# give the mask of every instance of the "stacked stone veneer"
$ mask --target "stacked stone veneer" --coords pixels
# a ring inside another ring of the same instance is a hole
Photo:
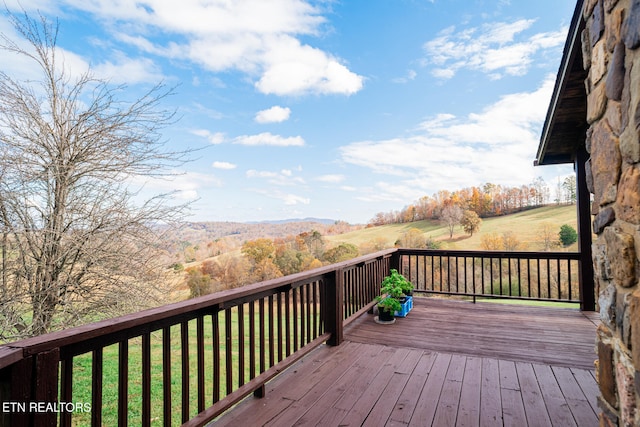
[[[596,371],[601,394],[599,398],[600,425],[640,426],[640,137],[640,0],[584,0],[583,16],[586,25],[581,37],[584,66],[589,72],[585,82],[587,97],[587,121],[589,125],[586,141],[586,148],[591,157],[586,165],[588,186],[593,196],[592,212],[594,234],[593,253],[596,290],[599,294],[598,303],[602,322],[598,329],[596,338],[598,356]]]

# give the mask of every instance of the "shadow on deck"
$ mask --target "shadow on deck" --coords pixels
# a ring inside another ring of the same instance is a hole
[[[488,303],[472,303],[431,298],[416,298],[414,308],[407,318],[401,318],[393,325],[376,325],[372,315],[364,315],[345,329],[345,342],[337,347],[321,346],[267,384],[267,393],[263,399],[247,398],[216,421],[214,425],[270,425],[277,426],[300,425],[369,425],[373,426],[392,425],[440,426],[455,425],[486,426],[507,425],[518,426],[531,425],[594,426],[598,424],[596,398],[599,392],[594,375],[594,344],[597,314],[575,310]]]

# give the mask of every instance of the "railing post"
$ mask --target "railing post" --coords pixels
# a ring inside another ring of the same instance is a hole
[[[594,272],[592,254],[592,236],[590,202],[590,194],[586,182],[586,169],[585,165],[588,155],[584,146],[580,146],[575,162],[577,194],[578,237],[578,249],[580,253],[579,272],[580,309],[584,311],[595,311],[595,295]]]
[[[34,404],[44,405],[58,403],[58,381],[59,349],[52,350],[34,355],[23,359],[12,366],[10,377],[10,400],[25,405],[24,410],[12,411],[10,415],[10,426],[57,426],[58,411],[33,411],[29,405]]]
[[[327,342],[328,345],[335,346],[340,345],[343,340],[343,302],[344,292],[343,269],[337,269],[330,275],[327,278],[324,282],[325,291],[324,308],[325,331],[331,333],[331,336]]]
[[[401,258],[399,249],[395,249],[397,250],[392,254],[390,261],[390,269],[394,269],[396,270],[401,274],[402,274],[401,267]]]

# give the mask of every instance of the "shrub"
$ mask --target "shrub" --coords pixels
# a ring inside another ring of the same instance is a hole
[[[570,245],[576,242],[578,238],[577,231],[569,225],[565,224],[561,226],[559,234],[559,238],[561,242],[565,247]]]

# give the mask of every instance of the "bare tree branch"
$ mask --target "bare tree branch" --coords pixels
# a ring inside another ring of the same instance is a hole
[[[183,217],[187,206],[171,204],[169,194],[157,195],[145,201],[131,186],[135,177],[167,176],[185,161],[188,153],[165,151],[161,130],[176,120],[174,112],[162,108],[163,101],[173,92],[161,82],[130,104],[117,99],[127,89],[93,77],[89,70],[73,78],[66,72],[56,47],[58,27],[41,16],[35,20],[26,15],[9,15],[14,28],[27,42],[26,47],[0,33],[0,49],[28,58],[41,73],[40,81],[21,81],[0,70],[0,224],[2,235],[2,277],[0,293],[0,340],[8,340],[34,335],[154,304],[163,282],[160,260],[163,233]]]

